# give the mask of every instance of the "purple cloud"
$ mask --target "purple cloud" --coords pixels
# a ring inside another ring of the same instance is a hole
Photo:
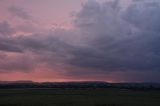
[[[24,8],[15,6],[12,6],[7,9],[12,13],[12,15],[25,20],[32,20],[32,17]]]

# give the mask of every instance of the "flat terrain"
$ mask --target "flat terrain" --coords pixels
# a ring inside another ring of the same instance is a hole
[[[129,90],[111,89],[0,89],[0,106],[160,106],[160,91],[137,91]]]

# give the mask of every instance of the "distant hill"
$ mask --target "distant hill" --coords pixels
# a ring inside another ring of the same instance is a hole
[[[151,89],[155,89],[160,90],[160,83],[110,83],[98,81],[90,81],[74,82],[44,82],[42,83],[30,81],[25,81],[21,80],[23,81],[0,81],[0,89],[4,89],[19,88],[75,88],[73,89],[80,88],[111,88],[126,89],[143,90],[148,89],[146,90]]]

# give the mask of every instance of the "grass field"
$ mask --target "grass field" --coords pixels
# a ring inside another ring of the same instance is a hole
[[[129,90],[109,89],[7,89],[3,90],[2,88],[0,91],[0,106],[160,106],[160,91],[134,91]]]

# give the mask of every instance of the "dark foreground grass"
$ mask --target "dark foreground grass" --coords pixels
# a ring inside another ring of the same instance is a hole
[[[0,93],[0,106],[160,106],[160,91],[137,91],[130,90],[110,89],[14,89],[2,90],[1,88]]]

